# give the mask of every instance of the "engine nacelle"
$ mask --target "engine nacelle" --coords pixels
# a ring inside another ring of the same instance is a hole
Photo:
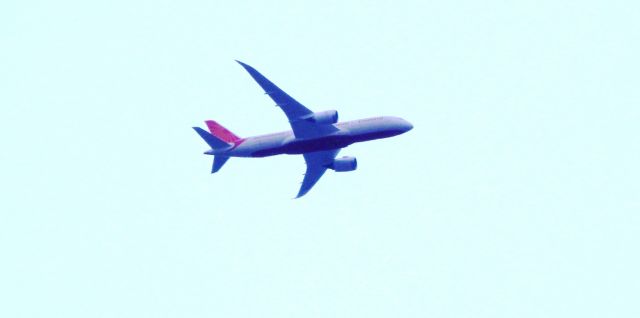
[[[322,124],[333,124],[338,122],[338,112],[335,110],[328,110],[326,111],[316,112],[307,118],[307,120],[315,123]]]
[[[345,157],[334,159],[333,163],[329,166],[329,168],[337,172],[343,172],[352,171],[356,170],[357,166],[357,161],[355,157],[343,156]]]

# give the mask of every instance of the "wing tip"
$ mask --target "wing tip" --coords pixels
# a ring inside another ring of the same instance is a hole
[[[310,190],[306,190],[302,188],[301,188],[296,196],[296,197],[292,198],[295,199],[293,200],[301,198],[302,197],[307,194],[307,192]]]
[[[245,63],[242,63],[244,62],[237,60],[233,60],[235,61],[241,65],[241,66],[246,67],[244,68],[251,67]]]

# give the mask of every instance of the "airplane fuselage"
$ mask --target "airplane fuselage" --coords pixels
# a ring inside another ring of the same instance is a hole
[[[308,138],[304,139],[296,138],[293,131],[288,131],[245,138],[233,143],[229,148],[212,150],[204,153],[211,155],[222,155],[230,157],[263,157],[284,154],[301,154],[343,148],[357,142],[386,138],[398,135],[410,130],[414,127],[402,118],[385,116],[387,117],[376,117],[344,122],[333,124],[337,131],[317,138]]]

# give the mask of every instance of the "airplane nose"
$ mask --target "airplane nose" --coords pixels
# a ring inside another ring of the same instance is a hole
[[[405,132],[410,130],[413,129],[413,125],[409,122],[405,120],[403,124],[403,126],[405,130]]]

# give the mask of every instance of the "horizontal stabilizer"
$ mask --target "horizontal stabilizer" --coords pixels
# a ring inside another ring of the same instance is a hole
[[[214,156],[214,160],[211,173],[214,173],[220,170],[224,164],[228,161],[229,157],[225,156],[218,155]]]
[[[230,144],[227,143],[214,136],[201,128],[197,127],[193,127],[193,128],[205,141],[212,149],[222,149],[230,147]]]

